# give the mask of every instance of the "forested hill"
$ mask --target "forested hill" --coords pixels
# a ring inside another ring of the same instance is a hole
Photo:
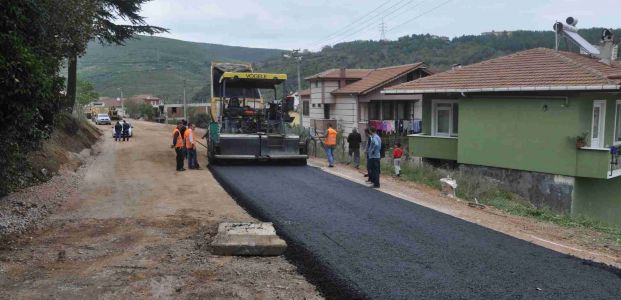
[[[472,35],[457,37],[450,40],[430,35],[417,35],[405,36],[393,41],[358,41],[342,43],[330,47],[326,47],[319,52],[305,52],[302,65],[302,73],[303,77],[318,73],[326,69],[342,67],[353,68],[373,68],[424,61],[429,65],[432,70],[445,70],[455,63],[465,65],[531,48],[540,47],[554,48],[554,31],[549,31],[526,31],[496,32],[479,35]],[[274,58],[257,65],[257,69],[263,71],[275,71],[288,73],[290,77],[288,84],[289,90],[295,90],[297,83],[295,82],[296,70],[294,63],[280,58]],[[582,36],[593,44],[598,44],[602,28],[591,28],[578,31]],[[614,30],[616,42],[621,36],[621,28]],[[563,41],[561,45],[563,50],[567,49]],[[303,81],[303,88],[309,85]],[[571,51],[577,51],[577,47],[573,47]]]
[[[125,97],[140,94],[152,94],[162,97],[167,101],[172,102],[181,101],[183,93],[183,83],[185,79],[188,100],[207,83],[211,61],[248,62],[257,62],[281,55],[281,50],[229,46],[223,45],[191,42],[159,37],[140,36],[136,39],[128,40],[124,46],[103,46],[94,42],[89,43],[86,54],[80,58],[78,65],[78,79],[93,82],[97,92],[103,96],[119,97],[121,87]]]

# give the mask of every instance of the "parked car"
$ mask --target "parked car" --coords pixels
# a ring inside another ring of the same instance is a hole
[[[108,114],[98,114],[95,119],[95,123],[98,125],[105,124],[111,124],[111,120]]]
[[[133,137],[133,125],[130,125],[132,124],[128,122],[129,126],[130,126],[128,131],[129,137]],[[114,139],[115,135],[115,130],[113,125],[112,130],[112,136]],[[121,123],[122,125],[122,122]]]

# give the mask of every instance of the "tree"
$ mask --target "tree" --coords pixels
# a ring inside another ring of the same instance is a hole
[[[85,105],[98,99],[99,96],[97,92],[95,92],[95,88],[93,84],[92,83],[88,81],[78,80],[77,83],[77,100],[80,105]]]
[[[133,38],[138,34],[147,34],[152,35],[157,33],[168,32],[166,28],[148,25],[144,19],[139,13],[143,4],[152,0],[88,0],[84,2],[95,4],[92,6],[88,6],[91,10],[87,15],[92,16],[92,24],[81,32],[87,32],[89,38],[94,38],[103,44],[114,44],[123,45],[124,41]],[[77,57],[84,53],[85,49],[87,43],[79,44],[85,48],[75,47],[68,54],[68,69],[67,92],[68,101],[72,104],[76,101],[77,69]],[[129,24],[116,24],[117,19],[131,23]],[[69,0],[72,2],[81,0]]]

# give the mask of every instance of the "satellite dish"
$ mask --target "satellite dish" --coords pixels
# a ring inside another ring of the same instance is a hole
[[[578,19],[573,17],[568,17],[566,20],[566,22],[567,24],[572,26],[576,26],[578,22]]]

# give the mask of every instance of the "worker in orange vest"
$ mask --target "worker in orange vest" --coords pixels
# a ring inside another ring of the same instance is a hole
[[[185,129],[182,122],[179,121],[176,128],[173,131],[173,141],[171,147],[175,149],[176,155],[176,171],[185,171],[185,169],[183,168],[185,145],[184,135]]]
[[[328,129],[326,130],[324,144],[329,165],[329,167],[334,167],[334,151],[336,147],[337,134],[337,130],[333,129],[331,124],[328,124]]]
[[[199,169],[197,159],[196,142],[194,134],[195,125],[193,123],[189,123],[187,128],[184,134],[185,144],[187,154],[188,166],[189,169]]]

